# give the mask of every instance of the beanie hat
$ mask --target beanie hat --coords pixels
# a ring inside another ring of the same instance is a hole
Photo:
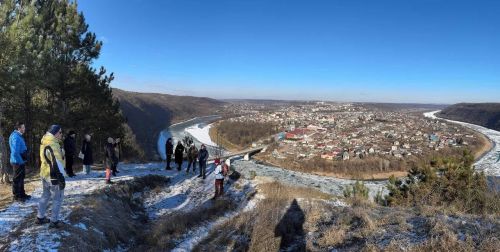
[[[51,125],[48,131],[50,133],[53,135],[57,134],[61,129],[61,126],[54,124],[56,125]]]
[[[75,134],[76,136],[76,132],[74,130],[70,130],[72,131],[69,131],[68,135],[70,136],[71,135]]]
[[[217,166],[218,165],[220,164],[220,159],[218,158],[216,158],[214,162]]]

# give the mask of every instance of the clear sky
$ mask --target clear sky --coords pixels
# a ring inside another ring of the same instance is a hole
[[[500,1],[464,0],[364,0],[223,0],[79,0],[79,9],[83,12],[90,27],[104,43],[101,56],[94,64],[115,73],[116,78],[112,85],[125,90],[226,98],[289,99],[310,100],[442,103],[471,102],[500,102]]]

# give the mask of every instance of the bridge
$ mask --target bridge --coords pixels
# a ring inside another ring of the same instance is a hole
[[[253,155],[259,152],[264,151],[267,149],[267,146],[258,146],[260,147],[255,147],[232,153],[227,154],[220,157],[222,159],[227,159],[238,156],[244,156],[244,160],[249,160],[251,155]],[[215,157],[212,157],[207,160],[209,161],[211,161],[215,160]]]

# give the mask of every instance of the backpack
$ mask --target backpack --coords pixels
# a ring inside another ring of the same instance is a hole
[[[44,152],[44,157],[50,168],[50,172],[51,182],[52,185],[59,185],[60,190],[64,190],[65,186],[65,180],[64,176],[59,170],[56,158],[55,157],[54,153],[51,147],[49,145],[45,147]],[[48,151],[50,155],[50,158],[46,156]]]
[[[229,172],[229,168],[227,164],[224,163],[222,166],[222,174],[223,176],[227,176]]]

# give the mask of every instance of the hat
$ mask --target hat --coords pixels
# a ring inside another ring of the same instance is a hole
[[[218,165],[220,164],[220,159],[218,158],[216,158],[214,162],[217,166]]]
[[[51,125],[48,131],[50,133],[53,135],[57,134],[61,129],[61,126],[54,124],[56,125]]]
[[[72,135],[75,134],[76,136],[76,132],[74,130],[70,130],[72,131],[69,131],[68,135]]]

